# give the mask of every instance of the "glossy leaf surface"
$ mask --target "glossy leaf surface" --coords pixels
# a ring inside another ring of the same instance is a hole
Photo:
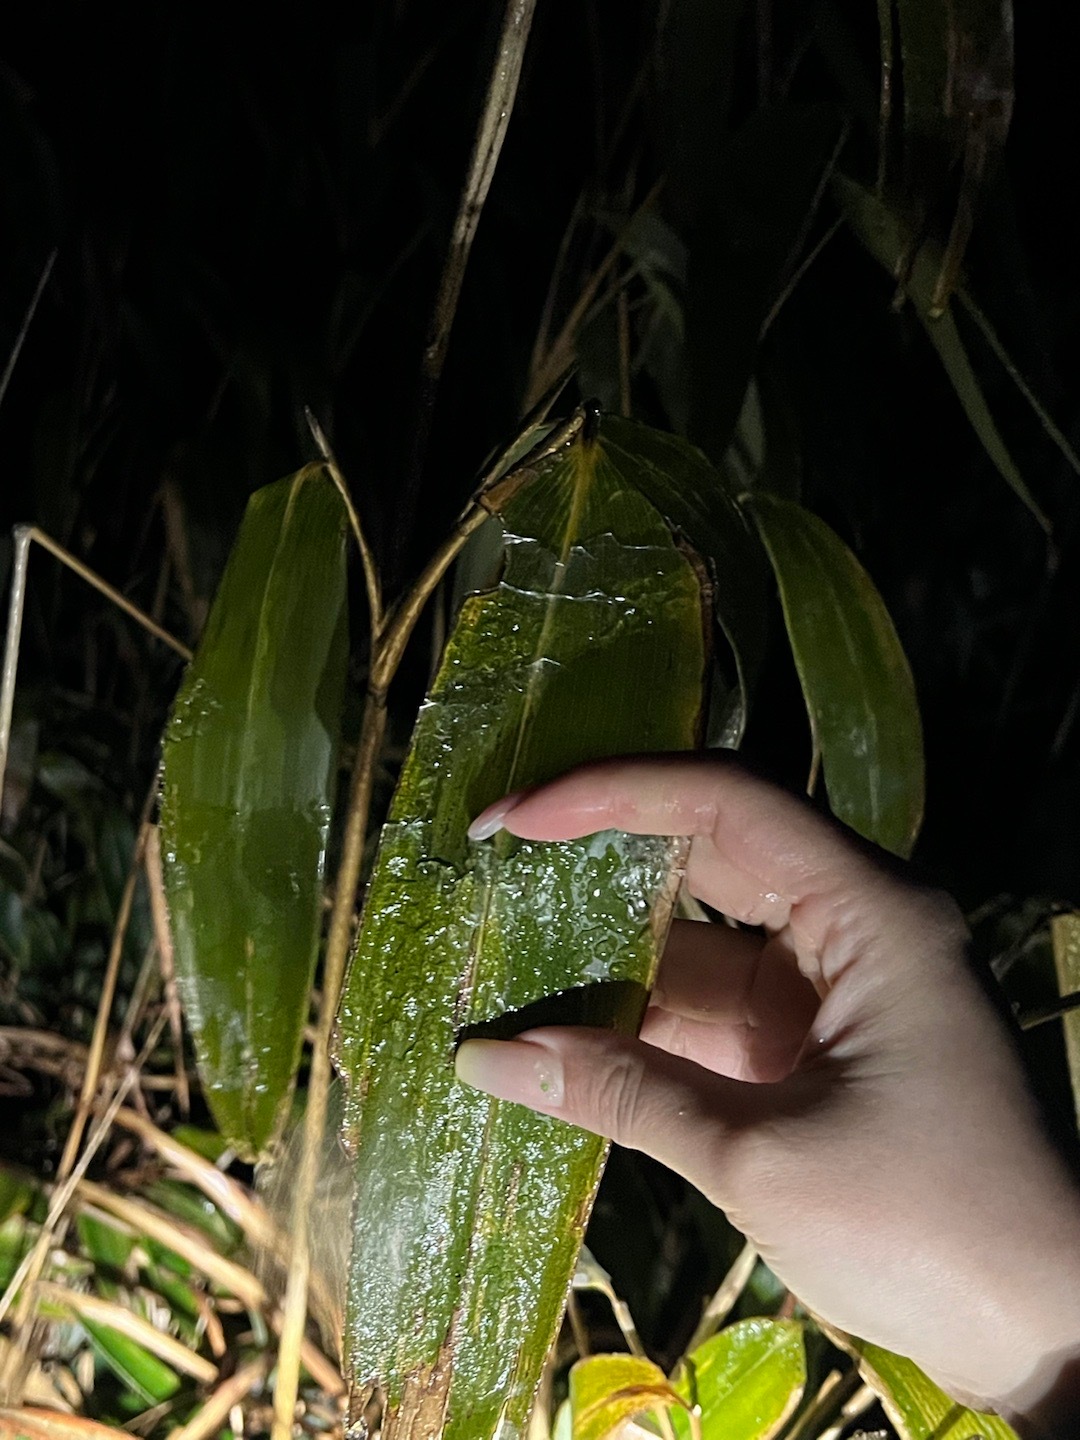
[[[741,737],[753,684],[764,654],[767,573],[758,544],[720,473],[697,447],[675,436],[617,416],[603,417],[603,446],[615,473],[648,498],[707,565],[717,618],[733,653],[740,690],[739,702],[733,706],[727,733],[721,736],[722,743],[735,746]]]
[[[590,1357],[575,1364],[570,1373],[570,1400],[573,1440],[607,1440],[628,1420],[647,1411],[666,1413],[670,1408],[683,1409],[686,1403],[671,1387],[662,1370],[648,1359],[622,1354],[604,1354]]]
[[[612,457],[604,425],[597,440],[578,438],[505,506],[506,568],[496,590],[467,598],[413,736],[383,836],[339,1017],[339,1064],[348,1086],[343,1134],[356,1160],[355,1226],[345,1344],[355,1418],[375,1391],[387,1399],[384,1436],[480,1440],[521,1431],[566,1296],[606,1147],[595,1136],[461,1087],[452,1072],[455,1046],[464,1035],[502,1035],[550,1021],[637,1026],[675,897],[682,843],[609,832],[561,845],[515,841],[504,832],[492,842],[469,843],[465,828],[482,807],[515,788],[545,780],[588,758],[635,751],[691,749],[698,735],[707,654],[701,572],[639,489],[630,462]]]
[[[912,1361],[870,1344],[854,1341],[852,1348],[864,1379],[880,1398],[887,1414],[903,1440],[1019,1440],[1014,1429],[999,1417],[975,1411],[955,1402],[926,1376]]]
[[[803,1326],[797,1322],[755,1318],[738,1322],[706,1341],[688,1357],[675,1380],[675,1391],[700,1414],[701,1440],[770,1440],[777,1435],[801,1399],[806,1380],[806,1360]],[[690,1436],[690,1426],[685,1414],[673,1412],[673,1424],[679,1436]]]
[[[822,520],[793,502],[762,494],[748,501],[776,575],[787,628],[814,736],[821,753],[830,806],[839,819],[870,840],[902,856],[910,854],[923,814],[924,772],[921,724],[910,668],[880,595],[854,555]]]
[[[253,494],[196,655],[185,676],[166,732],[161,820],[163,867],[175,944],[177,975],[208,1102],[220,1130],[243,1155],[253,1158],[267,1145],[282,1120],[297,1065],[318,941],[325,851],[335,776],[335,751],[345,668],[345,512],[340,496],[322,466],[311,466]]]

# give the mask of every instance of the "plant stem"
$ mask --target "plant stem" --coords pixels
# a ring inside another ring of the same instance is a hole
[[[419,407],[414,427],[398,527],[397,548],[399,555],[410,530],[427,455],[437,395],[466,268],[481,215],[499,159],[516,97],[524,55],[537,0],[507,0],[484,109],[479,124],[441,278],[422,362]]]
[[[25,314],[0,380],[0,405],[2,403],[31,324],[54,267],[58,251],[54,248],[47,258]]]
[[[428,600],[468,538],[511,495],[530,479],[541,465],[575,439],[585,420],[580,409],[504,475],[497,470],[486,477],[453,529],[398,606],[387,615],[374,642],[368,692],[352,773],[344,840],[327,941],[323,985],[313,1048],[301,1162],[293,1200],[292,1253],[282,1314],[272,1440],[290,1440],[299,1385],[300,1349],[306,1322],[310,1267],[307,1221],[316,1181],[331,1079],[330,1040],[348,957],[357,894],[370,813],[374,776],[387,725],[387,695],[413,630]]]
[[[29,528],[19,526],[15,530],[11,591],[6,638],[0,687],[0,807],[1,811],[9,745],[23,614],[24,610],[29,551],[31,536]]]
[[[374,773],[387,723],[386,694],[371,688],[367,698],[353,770],[341,864],[339,868],[328,937],[321,1000],[311,1066],[302,1155],[293,1208],[293,1247],[282,1314],[277,1381],[275,1389],[272,1440],[290,1440],[299,1385],[300,1349],[306,1321],[310,1263],[307,1222],[317,1175],[322,1137],[325,1129],[331,1073],[330,1038],[347,962],[372,794]]]

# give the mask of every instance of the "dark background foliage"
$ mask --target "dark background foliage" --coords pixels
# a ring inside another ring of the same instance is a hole
[[[882,590],[912,662],[926,727],[929,810],[918,862],[984,916],[988,950],[1025,933],[1010,897],[1080,902],[1080,649],[1080,484],[976,332],[964,330],[985,391],[1025,479],[1053,523],[1052,545],[989,463],[911,310],[891,307],[895,285],[843,227],[827,241],[755,350],[789,210],[805,220],[808,249],[837,218],[828,193],[811,214],[806,177],[839,139],[842,169],[871,183],[877,162],[878,42],[875,6],[852,0],[540,0],[517,106],[467,274],[424,465],[415,464],[420,357],[496,35],[500,7],[478,0],[374,0],[347,12],[322,4],[244,12],[43,4],[7,15],[0,44],[0,364],[7,361],[51,252],[57,254],[0,406],[0,532],[32,519],[188,641],[196,637],[247,494],[313,455],[303,411],[309,405],[330,435],[392,581],[400,584],[445,529],[490,450],[515,434],[528,390],[530,359],[549,288],[555,330],[656,182],[654,252],[630,278],[635,414],[680,429],[722,456],[752,364],[760,389],[772,482],[800,492],[851,543]],[[12,771],[5,803],[6,883],[26,901],[4,921],[11,978],[0,999],[69,1024],[84,1027],[121,869],[107,859],[132,831],[178,672],[173,658],[41,555],[33,558]],[[967,262],[970,285],[1015,362],[1073,443],[1080,445],[1078,223],[1069,195],[1077,138],[1073,70],[1080,19],[1041,0],[1018,13],[1015,116],[1002,161],[988,177]],[[640,1303],[702,1285],[724,1252],[681,1188],[624,1160],[614,1165],[598,1216],[600,1231],[655,1210],[683,1213],[685,1225],[642,1219],[641,1268],[618,1278]],[[748,733],[748,753],[794,785],[804,783],[810,753],[804,714],[777,615]],[[582,390],[618,396],[617,304],[594,306],[579,338]],[[395,692],[394,737],[404,740],[425,681],[424,644]],[[686,311],[685,347],[660,323],[657,279]],[[658,1335],[688,1309],[683,1297],[645,1317]],[[1044,1030],[1040,1056],[1060,1082],[1057,1038]],[[925,222],[937,234],[952,193],[947,183]],[[1016,993],[1038,996],[1038,973]]]

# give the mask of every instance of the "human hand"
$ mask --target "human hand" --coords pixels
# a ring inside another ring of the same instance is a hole
[[[458,1050],[457,1073],[464,1082],[642,1150],[682,1174],[723,1210],[805,1305],[834,1326],[910,1357],[956,1399],[1001,1412],[1026,1434],[1076,1434],[1080,1353],[1080,1191],[1045,1132],[1009,1035],[968,964],[966,927],[953,901],[899,876],[895,866],[805,804],[719,756],[605,761],[488,808],[470,830],[477,839],[501,827],[522,838],[563,841],[606,829],[693,836],[686,879],[693,896],[761,933],[676,921],[639,1040],[576,1027],[535,1030],[513,1041],[468,1041]]]

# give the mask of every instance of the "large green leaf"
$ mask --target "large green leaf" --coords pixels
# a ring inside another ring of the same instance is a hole
[[[806,1381],[806,1358],[803,1326],[800,1322],[755,1318],[738,1322],[706,1341],[685,1361],[673,1388],[700,1416],[701,1440],[773,1440],[799,1403]],[[677,1434],[684,1437],[691,1432],[686,1414],[673,1410],[672,1417]]]
[[[413,737],[383,836],[339,1017],[339,1065],[348,1085],[344,1133],[357,1165],[353,1245],[345,1343],[354,1419],[375,1392],[385,1397],[385,1438],[483,1440],[521,1430],[562,1309],[606,1148],[603,1141],[565,1124],[469,1091],[453,1077],[454,1048],[462,1036],[506,1034],[547,1021],[637,1025],[677,889],[680,843],[608,832],[567,844],[522,843],[503,833],[493,842],[469,843],[466,826],[480,809],[509,790],[546,780],[578,762],[607,754],[691,748],[698,735],[707,656],[701,571],[641,492],[629,454],[613,455],[604,430],[563,450],[502,512],[507,534],[505,572],[496,590],[466,599]]]
[[[823,521],[794,502],[763,494],[748,497],[747,505],[756,520],[778,582],[783,611],[816,745],[820,748],[830,804],[836,816],[873,842],[904,856],[910,854],[921,822],[924,797],[924,768],[920,717],[910,668],[882,599],[857,559]]]
[[[940,359],[963,410],[991,462],[1045,531],[1049,531],[1049,522],[1031,492],[1010,453],[989,408],[949,305],[939,314],[934,305],[934,289],[943,260],[940,248],[928,242],[913,249],[913,239],[895,213],[881,200],[846,176],[835,176],[832,184],[839,203],[857,238],[893,277],[903,276],[904,288]]]
[[[880,1398],[887,1414],[903,1440],[1018,1440],[1014,1429],[999,1417],[972,1410],[952,1400],[911,1361],[886,1350],[860,1341],[852,1341],[849,1347],[855,1356],[863,1378]]]
[[[344,511],[342,499],[322,466],[310,466],[252,496],[196,656],[185,675],[166,734],[162,801],[163,867],[176,950],[177,974],[208,1102],[220,1131],[246,1156],[254,1157],[266,1146],[283,1118],[299,1056],[319,933],[324,862],[335,775],[335,752],[346,661]]]

